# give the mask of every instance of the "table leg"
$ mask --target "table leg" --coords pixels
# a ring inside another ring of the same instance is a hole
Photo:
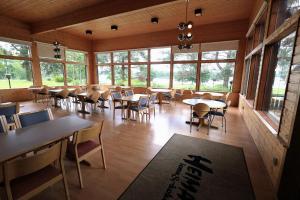
[[[191,105],[190,108],[190,132],[191,134],[192,126],[192,118],[193,112],[192,111],[193,107]]]
[[[85,102],[83,101],[81,101],[81,110],[77,111],[80,113],[86,114],[90,114],[90,112],[87,112],[85,109]]]

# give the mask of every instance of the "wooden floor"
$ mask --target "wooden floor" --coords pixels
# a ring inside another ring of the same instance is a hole
[[[274,199],[274,194],[269,177],[256,147],[237,108],[230,108],[227,117],[227,133],[225,134],[223,128],[212,130],[208,134],[207,129],[203,127],[198,132],[194,126],[191,135],[189,132],[189,125],[185,124],[190,112],[189,107],[183,104],[177,103],[176,106],[174,103],[157,106],[156,117],[146,122],[125,121],[121,119],[119,110],[116,111],[116,119],[112,120],[112,110],[108,109],[103,112],[99,111],[90,115],[83,116],[81,113],[79,116],[96,121],[105,119],[103,137],[107,167],[106,171],[102,168],[100,155],[94,155],[89,161],[92,165],[91,167],[82,165],[82,171],[84,184],[84,188],[80,190],[77,176],[75,164],[67,159],[65,163],[71,199],[86,199],[90,200],[97,199],[117,199],[119,196],[150,161],[174,133],[182,134],[242,147],[244,151],[249,172],[256,198],[265,200]],[[35,199],[63,199],[64,196],[62,184],[58,184],[36,197]],[[46,106],[40,103],[24,102],[21,108],[22,112],[37,110]],[[52,109],[55,118],[71,114],[77,114],[73,106],[71,109]],[[216,120],[213,124],[221,126],[221,120]]]

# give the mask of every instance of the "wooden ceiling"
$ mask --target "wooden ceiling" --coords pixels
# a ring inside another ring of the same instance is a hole
[[[1,0],[0,7],[0,15],[8,16],[28,24],[31,27],[32,33],[40,33],[51,30],[60,29],[65,32],[90,39],[105,39],[168,30],[175,29],[178,23],[185,20],[185,0],[149,0],[145,1],[137,0],[46,0]],[[195,26],[199,25],[217,23],[245,19],[249,19],[255,0],[189,0],[188,20],[192,20]],[[203,16],[199,17],[194,17],[194,8],[203,8]],[[159,17],[159,24],[152,24],[150,21],[151,17]],[[119,31],[111,31],[109,27],[113,24],[119,25]],[[84,34],[87,29],[93,30],[93,35],[88,37]]]
[[[95,20],[78,25],[63,29],[63,31],[91,39],[105,39],[154,32],[175,29],[178,23],[185,20],[185,1],[183,0],[173,2],[157,6],[147,8],[136,11],[121,14]],[[239,20],[244,19],[248,19],[251,13],[254,1],[250,0],[190,0],[188,14],[188,20],[192,20],[195,25],[199,25],[223,22]],[[195,17],[194,12],[196,8],[203,8],[203,16],[199,17]],[[155,16],[159,18],[159,24],[151,24],[150,19]],[[109,27],[113,24],[119,25],[119,31],[111,31]],[[92,37],[85,35],[85,30],[92,29],[93,33]]]
[[[73,11],[97,4],[106,0],[0,0],[0,11],[1,15],[4,15],[18,20],[27,23],[33,23],[44,20],[59,16],[68,13],[72,13]]]

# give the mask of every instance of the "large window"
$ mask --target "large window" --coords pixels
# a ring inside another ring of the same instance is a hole
[[[211,51],[203,52],[202,55],[202,60],[220,60],[235,59],[236,57],[236,55],[237,51],[235,50],[227,50],[225,51]]]
[[[113,62],[116,63],[127,63],[128,61],[128,51],[116,51],[118,52],[113,52]]]
[[[115,85],[127,86],[128,84],[128,65],[127,65],[121,64],[123,65],[114,65],[114,73]]]
[[[196,87],[196,74],[197,64],[174,64],[174,71],[173,84],[173,88],[178,89],[195,89]]]
[[[109,53],[98,53],[96,54],[97,64],[104,64],[111,63],[111,54]]]
[[[150,50],[150,57],[151,57],[150,61],[152,62],[169,61],[170,61],[171,53],[171,48],[169,47],[167,48],[154,48]]]
[[[111,71],[111,66],[98,66],[98,79],[100,84],[110,85],[112,84],[111,75],[112,74]]]
[[[269,63],[268,75],[266,89],[264,99],[265,100],[264,104],[264,108],[271,117],[277,121],[280,119],[282,110],[285,92],[287,84],[287,79],[291,65],[291,61],[293,53],[293,47],[295,39],[295,32],[294,32],[281,40],[277,43],[273,45],[272,50],[273,51],[270,64]]]
[[[87,82],[86,60],[86,56],[85,53],[77,51],[70,50],[66,50],[66,66],[67,84],[70,85],[85,85]]]
[[[133,86],[142,87],[146,87],[147,85],[147,65],[131,65],[131,85]]]
[[[152,64],[150,69],[151,69],[150,77],[151,81],[151,87],[156,88],[167,88],[169,87],[170,77],[170,65],[168,64]]]
[[[192,52],[190,53],[174,53],[174,61],[197,61],[198,59],[198,53],[196,52]]]
[[[200,90],[203,91],[211,91],[226,92],[231,91],[233,80],[234,71],[235,63],[203,63],[201,64],[201,68],[200,81],[201,79]]]
[[[33,85],[32,72],[32,66],[30,58],[31,57],[30,46],[25,44],[20,44],[0,41],[0,54],[4,57],[0,59],[0,89],[17,88],[24,88]],[[18,59],[14,59],[14,57],[18,57]]]
[[[64,84],[64,66],[62,63],[48,62],[40,62],[41,73],[42,77],[42,81],[43,85],[52,86],[63,86]]]
[[[131,62],[147,62],[148,60],[148,50],[133,50],[129,53],[131,53]]]

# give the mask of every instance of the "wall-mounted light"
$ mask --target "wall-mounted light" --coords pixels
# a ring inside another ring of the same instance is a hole
[[[158,24],[159,20],[158,17],[152,17],[151,19],[151,23],[156,24]]]
[[[116,25],[111,25],[111,30],[115,30],[114,31],[118,30],[118,26]]]
[[[195,8],[194,13],[196,17],[202,16],[202,9],[200,8],[196,9]]]

